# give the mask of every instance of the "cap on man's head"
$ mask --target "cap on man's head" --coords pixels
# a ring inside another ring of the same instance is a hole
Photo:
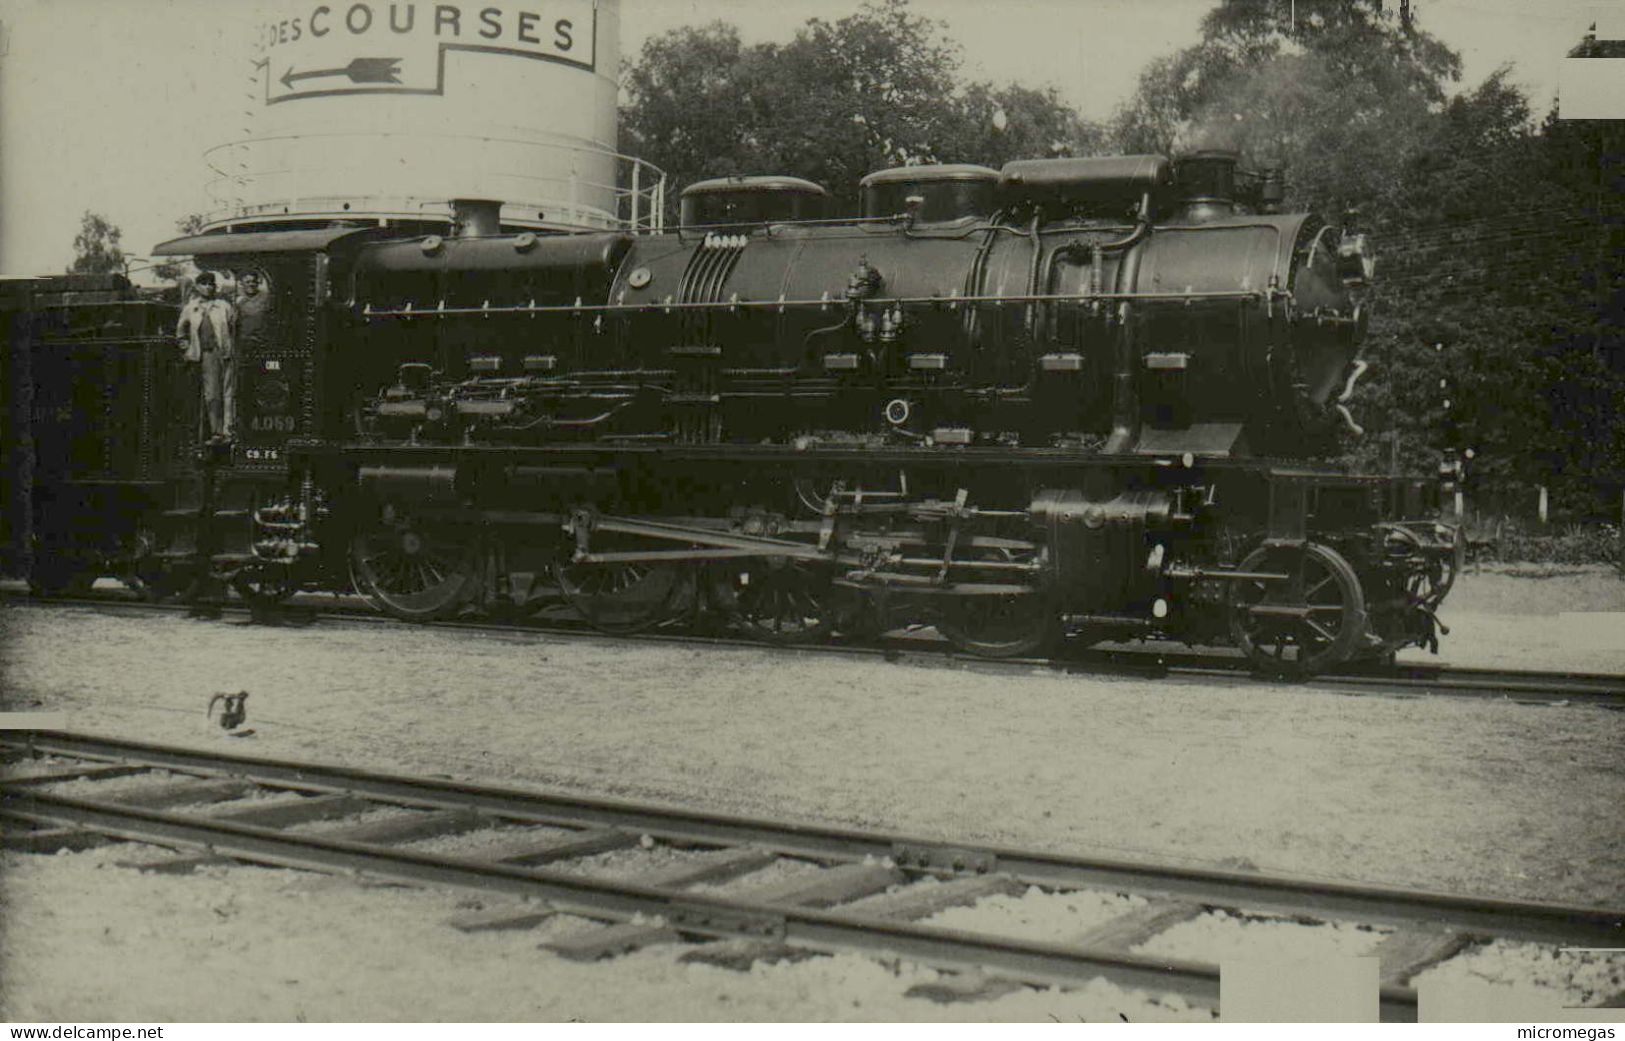
[[[217,282],[216,275],[212,272],[204,272],[197,277],[196,284],[201,285],[215,286]]]

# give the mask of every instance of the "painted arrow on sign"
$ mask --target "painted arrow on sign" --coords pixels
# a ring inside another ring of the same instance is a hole
[[[383,83],[398,84],[402,82],[399,77],[401,58],[355,58],[345,67],[295,72],[290,68],[279,81],[288,89],[292,89],[295,82],[308,79],[346,75],[354,84],[373,83]]]

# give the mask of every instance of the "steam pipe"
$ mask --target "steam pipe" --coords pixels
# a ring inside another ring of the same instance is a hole
[[[1039,293],[1040,266],[1043,255],[1042,245],[1038,230],[1042,216],[1042,207],[1035,207],[1029,230],[1032,252],[1029,276],[1029,295],[1036,297]],[[1025,310],[1024,321],[1024,331],[1029,340],[1034,339],[1035,327],[1035,307],[1033,302],[1029,302]]]
[[[690,288],[696,270],[702,258],[695,258],[686,264],[680,277],[676,299],[682,302],[690,302],[693,298]]]
[[[635,402],[627,400],[617,403],[607,410],[595,416],[572,419],[558,419],[553,417],[543,416],[522,424],[506,424],[494,426],[493,429],[508,433],[528,431],[540,426],[549,429],[589,429],[605,422]]]
[[[1133,247],[1149,232],[1151,225],[1151,196],[1149,191],[1143,193],[1136,215],[1136,223],[1124,237],[1104,243],[1086,243],[1075,240],[1058,246],[1044,259],[1042,272],[1031,291],[1036,295],[1041,292],[1046,295],[1053,293],[1055,262],[1058,257],[1078,255],[1086,251],[1090,254],[1091,266],[1090,295],[1097,295],[1102,274],[1103,254]],[[1049,336],[1049,313],[1041,302],[1037,331]]]
[[[701,294],[700,299],[720,302],[722,289],[725,284],[733,262],[739,256],[739,250],[732,248],[719,248],[713,251],[716,255],[713,263],[707,272],[700,290]]]
[[[964,296],[969,297],[979,295],[985,276],[988,258],[996,239],[996,228],[989,226],[987,231],[973,258],[964,287]],[[979,308],[971,306],[966,309],[963,325],[966,342],[975,345],[979,327]],[[994,214],[992,220],[995,225],[1002,215],[1002,211]]]
[[[1137,392],[1138,339],[1133,321],[1135,316],[1132,300],[1125,299],[1119,304],[1118,317],[1119,332],[1117,343],[1113,395],[1113,427],[1103,450],[1103,454],[1124,454],[1131,450],[1137,439],[1139,431],[1139,402]],[[1117,271],[1115,293],[1134,293],[1137,286],[1143,251],[1144,229],[1150,227],[1148,218],[1136,229],[1137,233],[1126,237],[1123,242],[1132,244]],[[1150,196],[1148,192],[1142,203],[1142,213],[1148,213]]]

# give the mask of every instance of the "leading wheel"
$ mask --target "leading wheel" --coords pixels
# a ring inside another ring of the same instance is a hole
[[[478,558],[471,541],[452,532],[430,529],[407,520],[381,524],[354,536],[350,549],[351,577],[358,591],[395,617],[415,622],[448,616],[458,610],[472,594],[476,583]]]
[[[716,569],[712,587],[713,600],[744,630],[760,639],[779,644],[801,644],[821,641],[833,630],[837,613],[836,596],[827,569],[802,561],[779,558],[754,559]]]
[[[1413,554],[1420,560],[1405,577],[1405,588],[1410,601],[1431,611],[1437,610],[1464,567],[1466,544],[1459,527],[1438,523],[1431,525],[1431,531],[1417,532],[1403,525],[1396,528],[1416,547]],[[1440,546],[1444,546],[1444,552],[1437,551]]]
[[[1349,562],[1332,548],[1310,542],[1301,549],[1302,586],[1292,581],[1237,580],[1232,584],[1230,609],[1232,638],[1259,670],[1277,676],[1300,677],[1319,672],[1345,661],[1360,644],[1367,627],[1365,602],[1359,579]],[[1300,553],[1292,548],[1264,546],[1249,554],[1238,567],[1242,571],[1292,575],[1298,566]]]

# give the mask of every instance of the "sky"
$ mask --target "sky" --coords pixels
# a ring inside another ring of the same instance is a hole
[[[243,71],[259,6],[251,0],[0,0],[0,273],[35,274],[64,269],[82,211],[95,209],[123,228],[126,252],[139,256],[174,233],[175,219],[207,209],[205,149],[245,135],[250,84]],[[1145,62],[1196,41],[1209,0],[914,0],[916,11],[939,20],[962,50],[966,77],[1053,87],[1088,118],[1104,119],[1131,91]],[[1587,0],[1412,0],[1421,25],[1463,55],[1466,87],[1507,63],[1541,113],[1555,96],[1559,61],[1600,12],[1607,18],[1621,6]],[[633,60],[646,39],[676,27],[721,19],[736,24],[746,42],[788,39],[807,17],[838,18],[859,6],[857,0],[621,0],[621,54]],[[298,0],[279,0],[281,7],[310,8]],[[565,0],[527,0],[535,8]]]

